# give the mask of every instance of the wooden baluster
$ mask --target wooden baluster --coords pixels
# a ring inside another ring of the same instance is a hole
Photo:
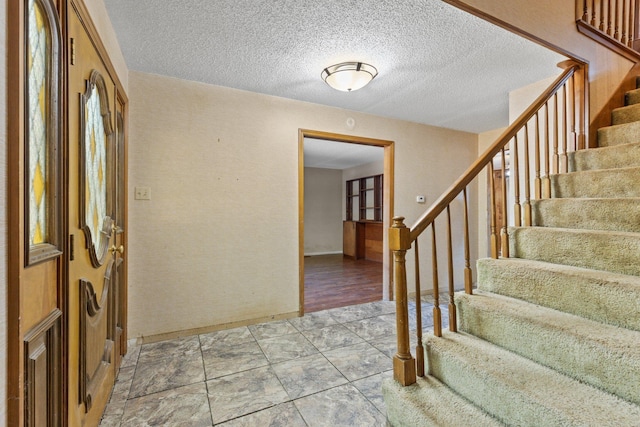
[[[627,45],[633,49],[634,41],[637,35],[637,30],[635,27],[636,23],[636,19],[638,8],[638,0],[630,0],[629,7],[629,13],[628,36],[628,41]]]
[[[442,337],[442,330],[441,311],[439,305],[439,293],[438,270],[436,239],[435,219],[431,225],[432,229],[432,258],[433,280],[433,287],[434,307],[433,309],[434,335],[438,337]]]
[[[389,249],[393,251],[394,261],[394,281],[395,289],[396,311],[397,344],[398,350],[393,359],[394,379],[404,386],[410,385],[416,383],[416,364],[410,352],[410,345],[408,315],[408,305],[406,271],[406,261],[405,263],[406,251],[411,247],[410,234],[410,230],[405,226],[403,217],[393,217],[393,224],[389,230]]]
[[[514,138],[513,151],[513,156],[510,167],[511,171],[511,176],[513,177],[514,197],[514,222],[515,226],[520,227],[521,225],[521,214],[520,195],[519,172],[518,138],[516,133]],[[505,167],[503,165],[503,171],[506,171]]]
[[[553,151],[553,173],[555,174],[559,173],[559,125],[560,121],[559,117],[560,113],[559,109],[557,91],[554,95],[554,128]]]
[[[588,0],[583,0],[583,13],[581,19],[582,21],[587,22],[588,22],[589,15],[588,10]]]
[[[615,40],[620,40],[619,27],[619,0],[614,0],[614,32],[613,36]]]
[[[605,0],[600,0],[600,22],[599,29],[602,31],[606,30],[605,29],[605,24],[604,26],[605,20],[604,22],[605,16],[604,6]]]
[[[489,171],[490,193],[490,241],[491,256],[494,260],[498,258],[498,243],[497,228],[496,224],[497,222],[496,217],[497,213],[496,210],[495,187],[493,160],[489,164]]]
[[[592,0],[592,8],[591,13],[592,11],[592,16],[591,20],[590,25],[596,28],[597,24],[596,17],[596,7],[595,0]]]
[[[578,115],[578,122],[577,145],[579,150],[586,149],[586,136],[588,133],[588,114],[589,116],[588,108],[587,97],[586,73],[584,67],[575,73],[576,81],[575,85],[576,87],[576,95]]]
[[[623,0],[622,9],[622,23],[621,21],[622,32],[621,43],[625,45],[626,45],[628,41],[627,36],[627,24],[628,22],[626,18],[627,16],[627,0]]]
[[[417,340],[416,351],[416,364],[417,366],[416,375],[420,377],[424,377],[425,364],[424,355],[424,350],[422,336],[421,290],[420,277],[420,269],[419,267],[420,263],[419,256],[418,239],[416,239],[414,244],[415,260],[415,271],[416,313]]]
[[[562,100],[563,98],[563,123],[562,130],[563,128],[562,136],[563,134],[562,147],[562,160],[563,170],[566,174],[568,171],[568,157],[567,152],[568,140],[567,136],[568,132],[567,124],[568,126],[568,117],[567,119],[568,111],[567,86],[567,84],[564,84],[562,90],[563,88]]]
[[[536,122],[535,131],[535,155],[534,159],[535,175],[534,183],[535,191],[534,196],[536,200],[540,200],[542,197],[541,164],[540,159],[540,133],[539,116],[539,112],[536,112],[535,117],[535,124]]]
[[[571,86],[570,85],[571,91],[570,99],[571,105],[571,113],[570,117],[571,117],[572,151],[577,151],[577,144],[576,121],[576,102],[575,79],[575,73],[569,81]]]
[[[611,0],[608,0],[607,3],[607,31],[606,31],[609,36],[612,36],[612,13]]]
[[[503,218],[503,225],[501,233],[501,253],[503,258],[509,258],[508,224],[507,205],[508,198],[507,197],[507,191],[506,176],[507,174],[505,149],[503,148],[501,149],[502,157],[502,196],[503,204],[502,202]]]
[[[454,292],[455,294],[454,284],[453,251],[452,244],[451,220],[450,205],[447,205],[447,226],[448,248],[448,282],[449,302],[448,306],[449,318],[449,330],[452,332],[457,332],[457,321],[456,308],[454,300]]]
[[[524,225],[528,227],[531,226],[531,215],[530,190],[531,183],[530,180],[530,172],[529,149],[529,138],[528,121],[524,126],[524,174],[525,186],[524,188],[525,192],[524,211]]]
[[[464,235],[465,255],[465,267],[464,271],[465,287],[465,292],[468,294],[472,294],[472,271],[470,265],[470,255],[469,232],[469,219],[468,210],[467,191],[466,186],[463,191],[464,199],[464,229],[465,237]]]
[[[545,175],[542,180],[543,184],[543,191],[542,198],[550,198],[550,187],[551,189],[550,180],[550,151],[549,144],[550,146],[549,112],[549,106],[548,101],[545,105],[545,132],[544,151],[545,171]]]

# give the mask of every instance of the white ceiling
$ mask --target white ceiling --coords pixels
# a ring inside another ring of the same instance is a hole
[[[350,143],[323,140],[311,138],[304,138],[304,166],[307,167],[333,169],[339,169],[341,170],[357,166],[378,161],[383,161],[384,157],[384,149],[381,147]]]
[[[510,91],[558,74],[556,64],[565,58],[438,0],[136,0],[104,0],[129,69],[343,108],[392,118],[477,133],[508,125],[508,95]],[[367,62],[377,67],[379,74],[367,87],[352,93],[339,92],[328,87],[320,78],[321,71],[329,65],[352,60]]]

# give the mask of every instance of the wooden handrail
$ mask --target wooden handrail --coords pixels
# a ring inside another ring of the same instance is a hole
[[[501,135],[492,146],[485,151],[454,183],[448,190],[443,193],[413,225],[410,232],[410,241],[413,242],[433,221],[476,177],[511,140],[554,94],[559,89],[565,84],[575,71],[580,68],[580,64],[572,61],[567,61],[562,64],[567,65],[563,73],[554,81],[552,85],[535,100]]]
[[[574,142],[572,149],[586,148],[585,142],[588,118],[586,67],[574,61],[566,61],[558,65],[565,70],[429,208],[410,229],[404,224],[404,217],[395,217],[393,225],[389,231],[389,248],[393,250],[398,351],[394,357],[394,378],[403,385],[413,384],[418,376],[424,375],[424,354],[422,350],[422,327],[420,271],[420,261],[418,253],[418,237],[431,226],[433,313],[433,334],[437,337],[442,336],[436,220],[446,209],[446,218],[442,222],[447,231],[446,251],[447,269],[440,269],[448,274],[448,296],[449,330],[457,332],[457,318],[454,297],[454,249],[452,231],[452,214],[451,203],[462,193],[464,198],[463,214],[464,252],[464,288],[466,293],[472,294],[472,273],[469,246],[469,220],[467,200],[468,187],[487,167],[489,171],[490,197],[491,201],[490,224],[491,231],[490,242],[492,258],[509,257],[509,218],[516,227],[532,226],[531,197],[532,188],[537,199],[551,197],[551,174],[566,173],[569,167],[561,167],[560,160],[567,157],[569,135]],[[413,247],[415,256],[416,304],[418,345],[415,360],[411,354],[409,336],[407,276],[405,259],[407,251]],[[494,176],[494,161],[500,159],[502,174]],[[506,208],[509,195],[513,196],[514,203],[512,213]],[[514,178],[508,195],[507,168]],[[529,131],[535,132],[535,147],[530,147]],[[510,164],[507,161],[507,154],[513,141]],[[496,209],[498,198],[501,202],[501,210]],[[531,171],[535,171],[535,179],[531,180]],[[530,157],[534,157],[534,162],[530,164]]]

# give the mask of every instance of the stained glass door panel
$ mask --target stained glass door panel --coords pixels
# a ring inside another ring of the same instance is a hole
[[[88,242],[92,261],[95,267],[102,265],[107,254],[108,245],[112,230],[114,212],[111,211],[111,188],[110,181],[112,177],[111,153],[113,149],[111,118],[104,79],[100,73],[94,70],[87,82],[87,87],[82,99],[83,106],[81,132],[81,153],[82,157],[81,184],[81,194],[84,198],[80,203],[81,211],[80,220]]]

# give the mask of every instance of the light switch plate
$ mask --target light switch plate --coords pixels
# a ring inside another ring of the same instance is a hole
[[[151,200],[150,189],[149,187],[135,187],[134,195],[134,199],[137,200]]]

